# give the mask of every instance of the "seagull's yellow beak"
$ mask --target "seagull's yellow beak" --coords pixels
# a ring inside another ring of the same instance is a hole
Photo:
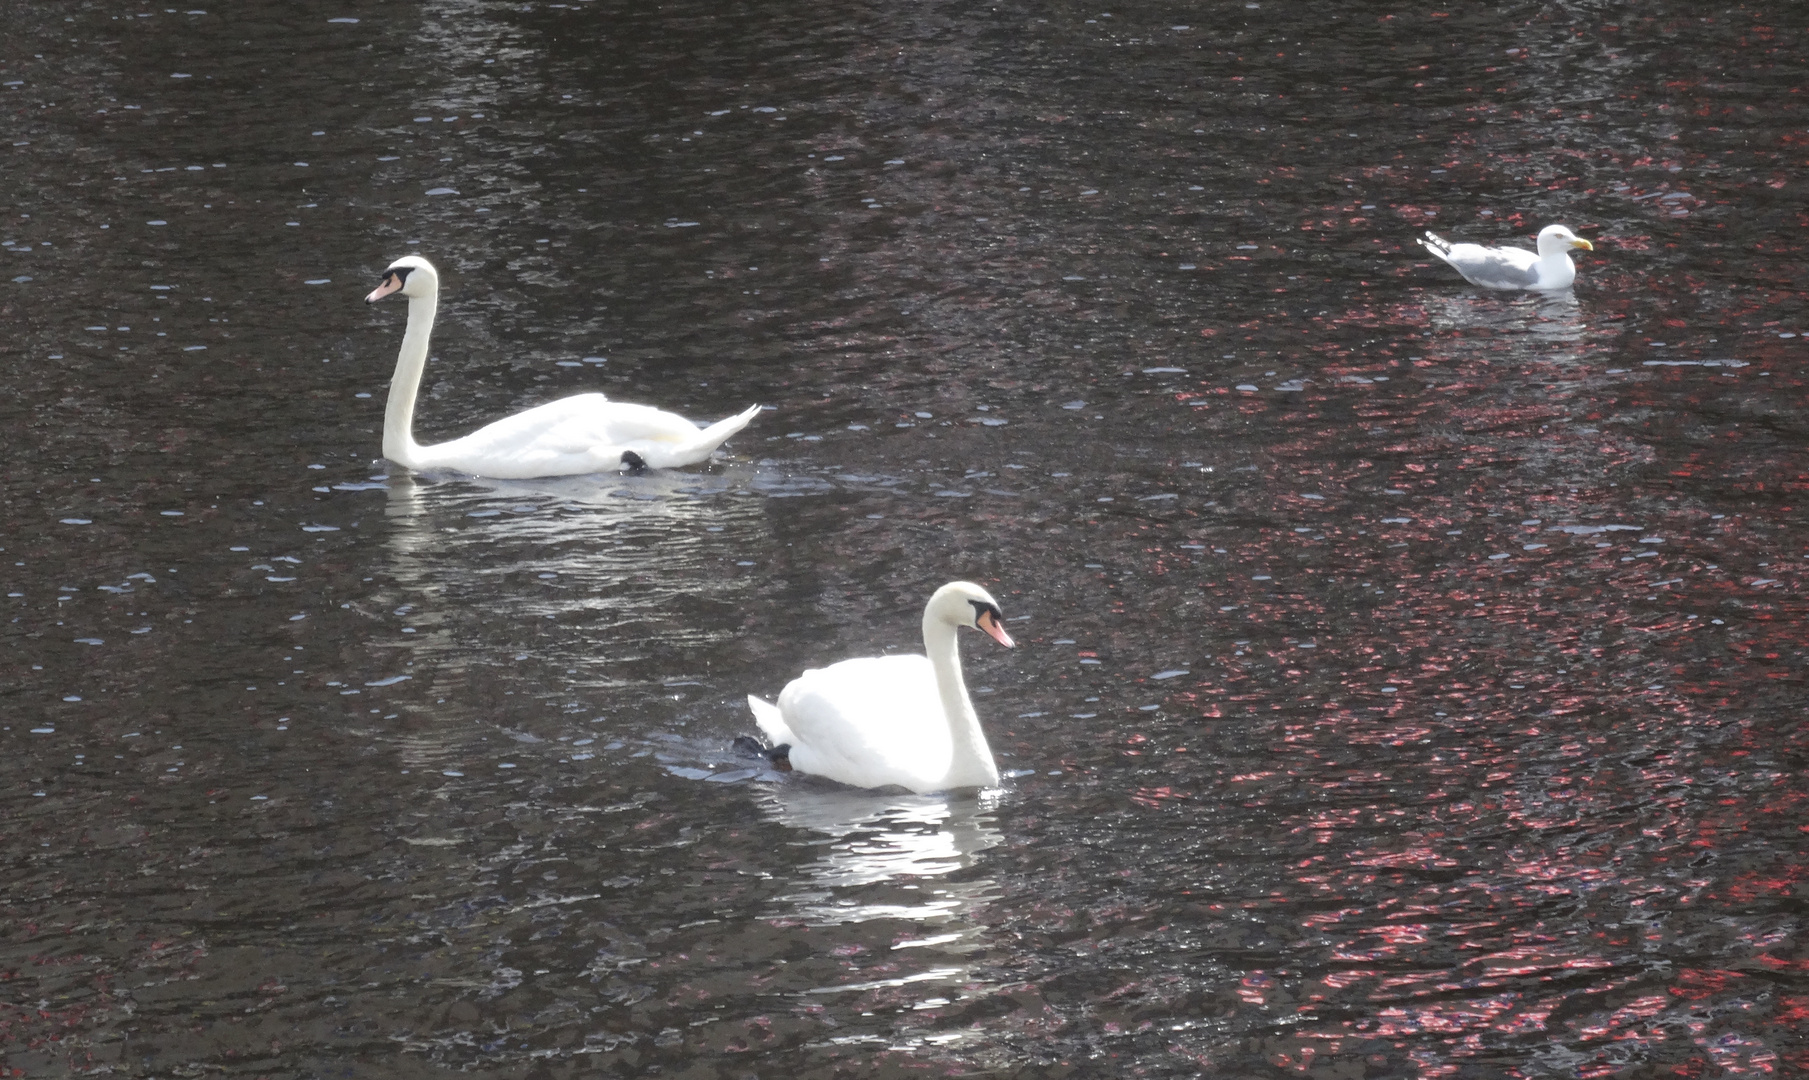
[[[1594,250],[1593,244],[1589,240],[1579,237],[1573,237],[1570,244],[1574,247],[1592,251]]]

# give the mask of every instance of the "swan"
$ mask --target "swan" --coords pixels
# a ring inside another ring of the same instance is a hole
[[[1487,247],[1470,243],[1454,244],[1429,231],[1417,242],[1453,268],[1470,283],[1484,288],[1553,291],[1571,288],[1576,275],[1576,268],[1568,252],[1571,247],[1594,251],[1593,244],[1562,225],[1548,225],[1537,236],[1537,255],[1517,247]]]
[[[896,785],[920,794],[954,789],[997,786],[1000,775],[963,681],[956,632],[961,625],[980,629],[1007,648],[1014,647],[995,600],[979,585],[957,580],[938,589],[926,604],[921,626],[926,655],[896,655],[848,659],[820,669],[808,669],[785,686],[776,705],[749,694],[748,702],[758,725],[773,746],[765,752],[779,765],[788,757],[790,768],[864,789]]]
[[[602,393],[584,393],[556,400],[504,418],[459,439],[424,447],[413,438],[412,421],[437,305],[439,278],[427,259],[411,255],[396,260],[385,271],[379,285],[365,299],[370,304],[397,292],[409,299],[408,319],[387,401],[382,445],[384,457],[414,470],[449,469],[496,479],[522,479],[580,474],[610,470],[677,467],[704,461],[723,442],[746,426],[761,408],[757,405],[701,430],[686,418],[647,406],[609,401]]]

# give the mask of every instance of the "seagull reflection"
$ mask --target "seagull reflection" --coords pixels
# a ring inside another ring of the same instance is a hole
[[[1485,329],[1508,333],[1556,334],[1561,337],[1578,337],[1586,330],[1581,306],[1574,293],[1564,291],[1550,294],[1527,293],[1506,301],[1497,295],[1481,296],[1462,294],[1421,296],[1417,298],[1430,328],[1439,331]]]
[[[1432,332],[1424,347],[1427,359],[1446,365],[1508,361],[1523,365],[1546,364],[1571,365],[1587,361],[1586,336],[1590,328],[1585,311],[1571,292],[1528,294],[1505,303],[1497,296],[1425,296],[1418,299],[1424,314],[1418,319]]]
[[[934,947],[944,951],[963,951],[959,942],[974,931],[959,918],[994,892],[993,879],[956,873],[976,866],[975,855],[1002,842],[1002,834],[991,824],[997,793],[963,797],[905,794],[877,796],[874,792],[824,788],[806,782],[773,785],[760,790],[763,814],[782,825],[826,836],[801,842],[822,849],[816,859],[799,867],[802,889],[780,897],[792,916],[815,926],[898,918],[941,924],[921,938],[898,943],[895,948]]]
[[[1528,327],[1529,331],[1545,342],[1581,343],[1589,329],[1584,310],[1572,292],[1540,295],[1533,307],[1537,314],[1537,320]]]

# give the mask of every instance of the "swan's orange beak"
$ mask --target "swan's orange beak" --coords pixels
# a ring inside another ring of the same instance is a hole
[[[976,620],[976,626],[1005,647],[1012,648],[1016,644],[1000,623],[998,616],[992,610],[981,611]]]
[[[371,292],[366,298],[366,303],[373,303],[403,288],[404,280],[402,276],[393,272],[387,272],[378,287]]]

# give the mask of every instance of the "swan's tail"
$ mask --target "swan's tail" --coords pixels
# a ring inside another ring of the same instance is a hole
[[[1417,242],[1434,255],[1445,261],[1449,262],[1449,255],[1452,245],[1449,241],[1430,231],[1426,231],[1424,238],[1418,238]]]
[[[747,698],[749,707],[755,718],[757,725],[775,747],[788,745],[794,742],[794,738],[783,718],[782,714],[777,706],[751,694]]]
[[[761,410],[761,405],[754,405],[743,411],[700,430],[697,443],[712,451],[744,428]]]
[[[621,467],[634,471],[649,468],[673,468],[704,462],[723,443],[747,425],[762,408],[757,405],[702,429],[692,428],[689,421],[667,415],[672,424],[651,437],[634,440],[620,448],[609,448],[604,457],[621,456]]]

